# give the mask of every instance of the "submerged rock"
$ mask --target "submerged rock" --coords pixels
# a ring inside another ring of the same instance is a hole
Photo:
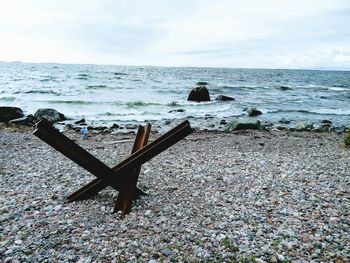
[[[227,96],[223,95],[218,95],[215,99],[215,100],[222,101],[234,101],[236,100],[232,97]]]
[[[190,101],[194,101],[198,102],[205,101],[210,101],[210,97],[209,92],[207,88],[203,86],[199,86],[201,87],[197,87],[193,89],[192,89],[189,95],[187,100]]]
[[[23,113],[22,109],[21,109],[17,107],[9,107],[3,106],[1,107],[0,108],[0,122],[8,122],[11,120],[12,120],[24,117],[24,113]]]
[[[228,123],[225,128],[226,131],[244,130],[248,129],[252,129],[256,130],[260,129],[261,125],[259,120],[254,119],[242,118],[243,119],[234,120]]]
[[[262,114],[262,113],[261,111],[256,109],[257,108],[252,108],[247,111],[249,116],[252,117],[257,116]]]
[[[10,123],[15,124],[29,126],[33,126],[37,120],[33,115],[27,115],[26,117],[18,118],[10,121]]]
[[[35,117],[39,120],[43,118],[47,119],[50,123],[54,123],[60,121],[66,120],[67,118],[61,113],[54,109],[48,108],[39,108],[34,115],[34,117]]]
[[[197,82],[198,87],[199,86],[203,86],[208,85],[208,83],[204,81],[201,81]]]

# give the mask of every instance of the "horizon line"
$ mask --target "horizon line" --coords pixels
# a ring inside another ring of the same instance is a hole
[[[323,67],[307,68],[309,67],[301,68],[286,68],[280,67],[282,68],[272,67],[271,68],[265,67],[237,67],[223,66],[219,66],[213,67],[215,66],[174,66],[154,65],[150,65],[138,64],[140,65],[132,64],[125,64],[93,63],[78,63],[56,62],[41,62],[19,61],[6,61],[0,60],[0,63],[19,64],[45,64],[68,65],[80,65],[103,66],[117,66],[140,67],[152,67],[175,68],[196,68],[231,69],[245,69],[268,70],[297,70],[320,71],[342,71],[349,72],[350,68],[329,68]]]

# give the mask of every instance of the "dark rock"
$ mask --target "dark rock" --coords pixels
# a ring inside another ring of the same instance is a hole
[[[255,130],[260,129],[260,122],[259,120],[243,118],[244,119],[240,119],[232,121],[227,124],[225,128],[226,131],[231,131],[240,130],[253,129]]]
[[[169,113],[180,112],[185,112],[185,109],[175,109],[177,110],[173,110],[169,111]]]
[[[327,120],[322,120],[321,123],[324,124],[330,124],[331,126],[332,122],[333,121]]]
[[[82,120],[75,121],[75,124],[80,124],[84,123],[85,126],[86,124],[86,122],[84,118],[80,119]]]
[[[37,119],[32,115],[28,115],[28,116],[16,119],[10,121],[10,123],[15,124],[29,126],[33,126],[35,123]]]
[[[201,87],[197,87],[193,89],[192,89],[189,95],[187,100],[190,101],[194,101],[198,102],[205,101],[210,101],[210,99],[209,92],[207,88],[203,86],[199,86]]]
[[[262,113],[261,111],[256,109],[257,108],[252,108],[247,111],[249,116],[252,117],[257,116],[262,114]]]
[[[108,129],[108,127],[104,126],[97,126],[93,127],[89,126],[88,129],[89,130],[95,130],[102,131],[106,129]]]
[[[201,81],[197,82],[198,87],[199,86],[203,86],[208,85],[208,83],[204,81]]]
[[[114,124],[109,128],[112,129],[118,129],[120,126],[118,124]]]
[[[171,123],[171,121],[169,120],[167,120],[163,123],[166,125],[170,125]]]
[[[0,122],[8,122],[11,120],[12,120],[24,117],[24,113],[23,113],[22,109],[21,109],[17,107],[7,107],[3,106],[1,107],[0,108]]]
[[[283,119],[279,120],[279,123],[286,124],[290,124],[290,121],[285,118],[281,118]]]
[[[47,119],[50,123],[54,123],[60,121],[66,120],[66,118],[63,114],[58,112],[57,110],[48,108],[40,108],[42,109],[38,109],[34,115],[37,119],[43,119],[43,118]]]
[[[280,86],[279,89],[283,91],[284,91],[291,89],[287,86]]]
[[[124,128],[129,129],[137,129],[138,126],[135,124],[128,124],[124,126],[126,127]]]
[[[227,121],[223,119],[223,120],[220,121],[220,124],[223,125],[227,124]]]
[[[236,100],[232,97],[227,96],[223,95],[218,95],[215,99],[215,100],[222,101],[234,101]]]

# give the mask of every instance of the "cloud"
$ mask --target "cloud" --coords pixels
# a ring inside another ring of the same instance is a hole
[[[223,0],[214,1],[202,0],[193,1],[187,0],[170,1],[151,0],[146,2],[137,0],[123,1],[101,0],[53,1],[55,0],[39,1],[4,0],[0,12],[0,32],[2,36],[0,43],[0,60],[19,60],[39,62],[49,61],[75,63],[127,64],[179,66],[199,66],[297,68],[350,68],[348,57],[350,50],[350,14],[350,2],[345,0],[322,0],[286,1],[270,0],[263,1]]]

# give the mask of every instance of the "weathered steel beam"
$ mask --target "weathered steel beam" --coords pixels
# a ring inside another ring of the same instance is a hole
[[[43,119],[37,123],[33,134],[51,146],[82,167],[117,190],[120,191],[117,178],[113,176],[113,171],[107,166],[102,162],[75,143],[57,130],[47,121],[47,120]]]
[[[123,218],[127,214],[131,211],[132,202],[135,196],[136,187],[140,172],[141,166],[134,169],[130,175],[124,174],[121,177],[120,187],[121,189],[119,192],[117,201],[113,212],[122,211],[121,217]],[[144,127],[140,125],[138,131],[131,153],[133,153],[141,149],[146,146],[148,141],[152,125],[148,124]]]

